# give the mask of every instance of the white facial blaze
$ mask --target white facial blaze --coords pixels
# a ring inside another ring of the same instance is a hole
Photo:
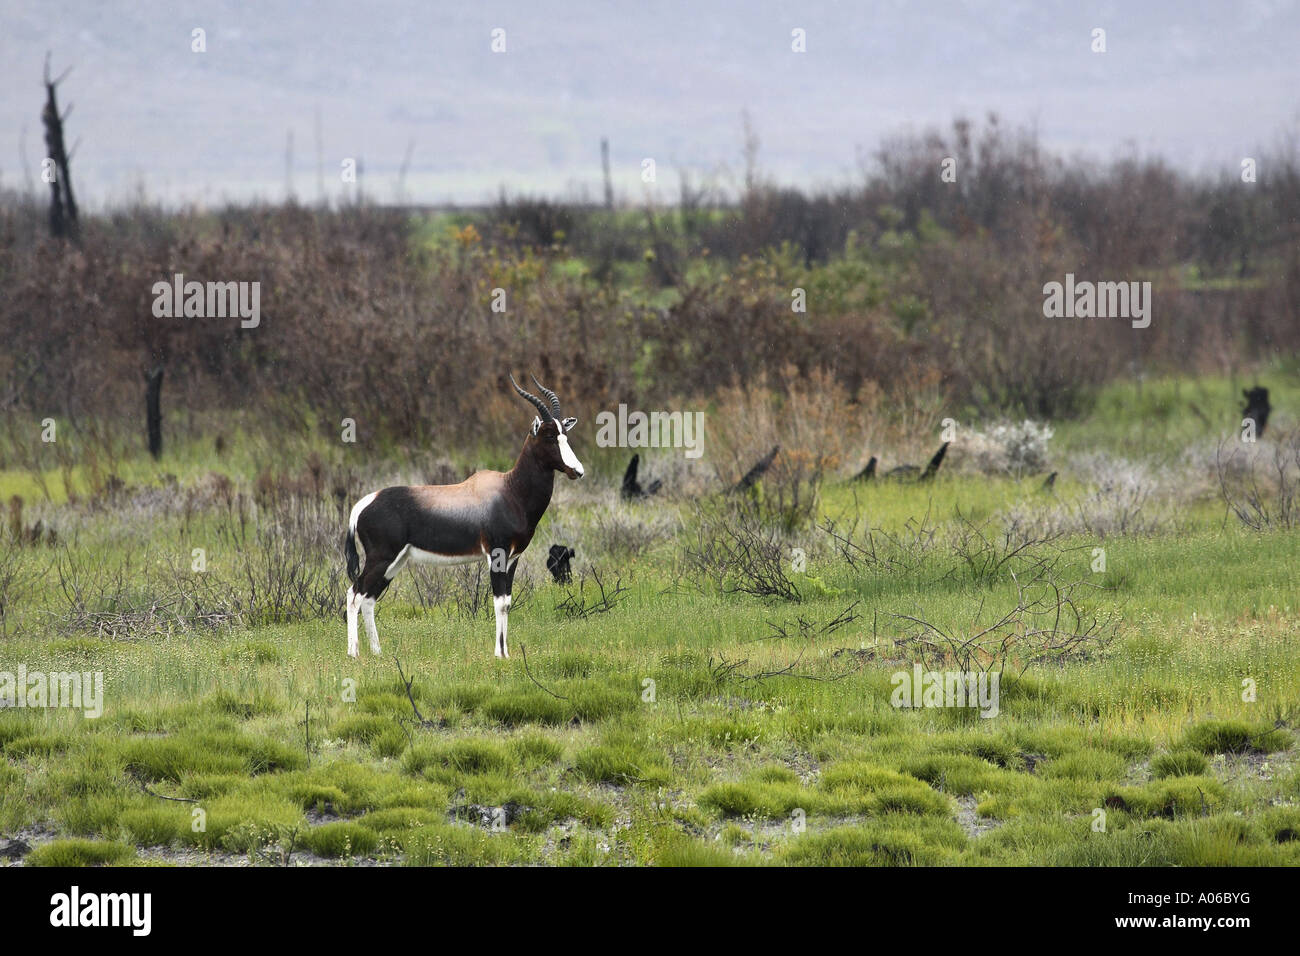
[[[567,436],[562,431],[558,437],[558,441],[562,459],[567,468],[571,468],[580,478],[584,473],[584,469],[571,448]]]

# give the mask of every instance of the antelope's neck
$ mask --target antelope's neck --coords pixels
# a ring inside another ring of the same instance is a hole
[[[547,509],[552,496],[554,485],[554,473],[551,469],[541,467],[537,462],[533,453],[531,437],[525,443],[513,468],[506,476],[506,481],[523,505],[525,513],[531,525],[535,526]]]

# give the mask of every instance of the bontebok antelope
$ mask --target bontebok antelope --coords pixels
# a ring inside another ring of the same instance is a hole
[[[528,546],[552,496],[556,470],[575,480],[583,476],[585,470],[570,446],[567,435],[578,419],[564,417],[556,394],[532,379],[549,403],[520,388],[511,375],[510,382],[518,394],[533,405],[538,412],[514,467],[508,472],[480,471],[456,485],[390,487],[364,496],[352,509],[344,544],[349,580],[347,599],[348,654],[358,655],[358,613],[364,620],[372,652],[381,653],[374,616],[376,601],[408,560],[445,566],[483,560],[488,564],[496,618],[495,656],[508,658],[507,629],[513,579],[519,557]],[[361,565],[358,546],[364,550],[365,564]]]

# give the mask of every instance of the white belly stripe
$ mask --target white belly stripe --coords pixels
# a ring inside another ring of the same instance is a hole
[[[425,564],[446,566],[470,563],[482,560],[481,556],[477,554],[463,555],[444,555],[407,545],[409,560],[419,564]]]

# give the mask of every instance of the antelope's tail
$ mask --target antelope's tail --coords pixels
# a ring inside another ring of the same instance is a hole
[[[349,583],[355,585],[360,573],[360,557],[357,546],[355,528],[351,527],[345,532],[344,543],[344,551],[346,559],[346,569]]]
[[[355,585],[361,570],[359,549],[358,524],[362,512],[374,501],[376,494],[372,493],[365,496],[354,506],[350,514],[348,528],[345,534],[344,547],[347,575],[350,583]]]

